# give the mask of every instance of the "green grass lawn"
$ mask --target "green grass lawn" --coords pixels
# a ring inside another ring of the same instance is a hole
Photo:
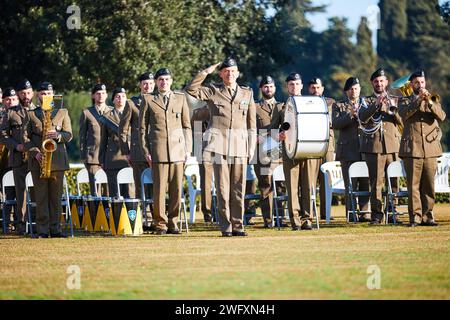
[[[13,236],[0,236],[0,299],[7,299],[450,299],[450,205],[438,205],[435,211],[439,226],[410,228],[403,226],[382,226],[372,227],[367,224],[345,224],[342,207],[333,207],[333,214],[337,218],[329,225],[322,224],[320,230],[294,232],[287,228],[280,230],[262,230],[262,222],[247,228],[249,238],[222,238],[216,227],[206,226],[200,222],[191,227],[189,235],[175,236],[144,235],[140,237],[80,236],[73,239],[26,239]],[[81,269],[81,288],[73,290],[67,289],[67,267],[75,264]],[[381,289],[367,289],[368,266],[378,266],[381,274]]]

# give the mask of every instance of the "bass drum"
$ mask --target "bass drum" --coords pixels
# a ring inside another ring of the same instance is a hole
[[[289,159],[308,159],[321,158],[325,156],[328,149],[330,131],[328,105],[323,97],[313,96],[292,96],[287,100],[284,112],[284,122],[282,126],[286,133],[285,148],[286,154]]]

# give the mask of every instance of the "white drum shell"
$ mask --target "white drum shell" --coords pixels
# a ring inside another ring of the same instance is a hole
[[[289,124],[289,129],[285,131],[286,135],[285,146],[286,155],[291,159],[304,159],[323,158],[326,154],[328,149],[330,130],[328,106],[324,98],[316,96],[294,96],[289,98],[286,104],[284,118],[284,122]]]

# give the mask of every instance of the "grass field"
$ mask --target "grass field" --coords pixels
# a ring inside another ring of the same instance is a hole
[[[192,227],[188,236],[163,236],[145,235],[133,238],[102,236],[80,236],[73,239],[26,239],[0,235],[0,299],[7,299],[450,299],[450,205],[438,205],[435,211],[439,226],[410,228],[403,226],[383,226],[371,227],[366,224],[345,224],[342,207],[333,207],[333,215],[338,217],[328,226],[323,223],[320,230],[294,232],[287,228],[280,231],[262,229],[261,223],[247,228],[250,237],[244,238],[222,238],[219,231],[213,227],[198,223]],[[67,288],[68,268],[71,264],[78,266],[81,272],[80,279],[81,288],[72,290]],[[380,272],[380,289],[369,290],[367,286],[368,277],[372,276],[370,266],[377,266]]]

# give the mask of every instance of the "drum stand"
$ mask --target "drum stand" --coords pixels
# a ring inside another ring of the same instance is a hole
[[[316,224],[316,226],[318,230],[320,229],[319,222],[319,218],[317,212],[316,195],[316,187],[311,185],[310,188],[311,192],[310,194],[311,204],[313,211],[313,216],[315,216]]]

